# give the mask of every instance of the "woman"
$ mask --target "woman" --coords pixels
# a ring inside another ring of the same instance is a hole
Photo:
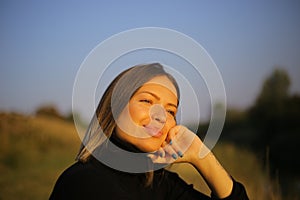
[[[59,178],[49,199],[184,199],[249,199],[243,186],[231,177],[218,162],[214,155],[210,152],[201,157],[207,149],[200,139],[193,133],[183,126],[176,124],[176,115],[180,95],[178,86],[175,80],[170,74],[166,73],[161,65],[156,63],[133,67],[121,73],[114,79],[105,92],[97,108],[86,134],[77,157],[77,162],[63,172]],[[192,185],[188,185],[175,173],[168,171],[161,167],[173,162],[186,162],[192,164],[203,177],[212,192],[209,197],[193,189]]]

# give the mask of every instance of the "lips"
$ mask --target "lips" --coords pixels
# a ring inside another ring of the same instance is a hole
[[[148,125],[143,127],[145,128],[145,129],[147,133],[153,137],[160,137],[164,134],[163,133],[160,128],[159,128],[152,126]]]

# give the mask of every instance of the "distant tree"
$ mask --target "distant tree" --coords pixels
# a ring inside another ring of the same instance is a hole
[[[288,128],[289,129],[297,129],[299,134],[300,126],[299,127],[300,122],[300,96],[296,94],[288,98],[288,100],[286,104],[287,106],[285,110],[285,114],[284,123]]]
[[[295,160],[295,153],[297,152],[300,145],[300,126],[300,95],[292,95],[289,93],[289,89],[291,82],[287,72],[281,69],[275,69],[270,76],[267,77],[263,84],[260,92],[254,104],[248,111],[248,117],[251,125],[254,129],[254,138],[252,142],[252,147],[258,152],[261,157],[264,157],[265,163],[269,171],[270,175],[275,176],[275,174],[279,175],[280,185],[282,185],[282,193],[288,193],[289,189],[296,188],[295,184],[291,181],[294,177],[300,177],[300,163]]]
[[[250,119],[253,123],[261,132],[258,138],[261,145],[268,145],[272,139],[278,133],[285,127],[284,120],[286,116],[287,104],[289,100],[289,93],[290,79],[286,71],[279,69],[275,69],[271,75],[264,81],[261,91],[258,96],[254,105],[250,108],[249,113]]]
[[[262,90],[261,91],[256,101],[257,104],[263,104],[270,101],[274,102],[278,102],[282,100],[287,98],[289,94],[288,95],[290,84],[290,79],[286,71],[282,69],[275,69],[271,75],[267,78],[263,84]]]
[[[58,110],[54,105],[45,105],[38,107],[35,113],[37,115],[42,116],[46,116],[53,117],[61,119],[65,119],[65,118]]]

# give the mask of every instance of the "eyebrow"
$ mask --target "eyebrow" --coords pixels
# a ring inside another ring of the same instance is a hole
[[[136,94],[146,93],[151,95],[158,100],[160,100],[160,97],[153,93],[148,91],[141,91]],[[175,107],[177,110],[177,105],[172,103],[168,103],[167,105]]]

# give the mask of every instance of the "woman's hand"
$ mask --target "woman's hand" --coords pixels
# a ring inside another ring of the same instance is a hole
[[[162,145],[160,149],[154,154],[150,154],[149,156],[154,163],[163,163],[182,162],[186,162],[193,163],[194,160],[199,159],[200,152],[205,149],[207,149],[198,136],[187,128],[181,125],[177,125],[169,130],[166,140]]]
[[[233,186],[233,182],[230,176],[227,172],[218,161],[213,154],[203,143],[197,135],[185,127],[183,126],[176,126],[171,128],[168,134],[167,138],[165,142],[159,150],[154,154],[150,154],[149,156],[154,163],[162,163],[183,162],[187,162],[193,165],[202,176],[212,191],[217,197],[222,198],[229,196],[232,190]]]

